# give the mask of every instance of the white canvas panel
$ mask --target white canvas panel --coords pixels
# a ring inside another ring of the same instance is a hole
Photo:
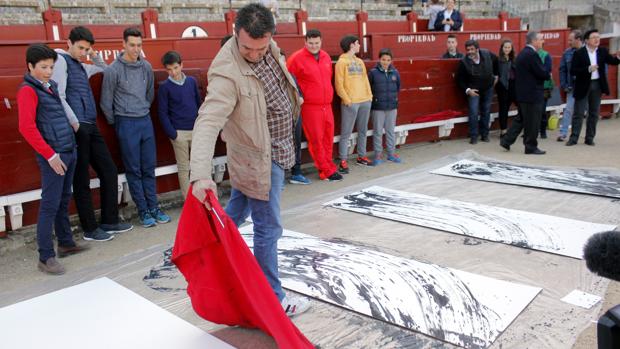
[[[435,174],[508,184],[589,194],[616,198],[620,198],[620,176],[616,176],[600,171],[584,169],[557,169],[524,165],[516,165],[494,161],[485,162],[469,160],[461,160],[455,163],[430,171]]]
[[[0,309],[0,328],[4,329],[0,339],[2,348],[38,348],[89,349],[134,349],[138,348],[161,349],[181,348],[186,349],[234,349],[233,347],[187,322],[160,308],[146,299],[107,278],[100,278],[5,307]]]
[[[601,301],[601,297],[578,290],[574,290],[563,298],[561,300],[564,302],[581,307],[586,309],[590,309],[599,302]]]
[[[281,280],[284,287],[389,323],[404,327],[453,344],[468,348],[486,348],[497,338],[542,289],[494,279],[440,266],[386,254],[348,243],[327,241],[308,235],[284,229],[282,238],[278,241],[279,271]],[[246,225],[239,230],[251,249],[253,247],[253,225]]]
[[[584,246],[590,236],[596,233],[616,229],[613,225],[599,224],[510,209],[445,199],[375,186],[368,188],[329,202],[324,205],[346,210],[449,232],[498,242],[582,259]]]

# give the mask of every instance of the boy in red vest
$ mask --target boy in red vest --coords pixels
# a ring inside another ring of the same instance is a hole
[[[27,48],[26,59],[29,73],[24,76],[24,81],[17,95],[19,122],[19,131],[36,152],[36,159],[41,171],[41,182],[42,190],[37,227],[37,240],[39,255],[38,270],[51,274],[63,274],[66,270],[56,259],[52,237],[52,229],[54,229],[58,243],[58,256],[62,257],[84,251],[87,247],[76,245],[73,239],[68,216],[68,205],[72,194],[71,187],[77,158],[74,131],[68,120],[59,96],[57,85],[51,78],[57,53],[44,44],[33,44]]]

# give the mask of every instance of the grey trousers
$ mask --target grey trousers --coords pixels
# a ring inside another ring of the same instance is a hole
[[[380,158],[383,152],[382,143],[382,137],[383,131],[385,129],[387,154],[389,156],[393,155],[395,151],[395,135],[394,131],[395,127],[397,113],[397,109],[390,110],[372,110],[373,138],[373,147],[375,159]]]
[[[366,156],[366,141],[367,137],[369,114],[370,116],[371,101],[370,102],[354,103],[349,106],[341,105],[341,132],[339,146],[339,158],[345,161],[348,157],[348,141],[353,130],[354,124],[356,125],[358,135],[357,136],[357,153],[360,158]]]

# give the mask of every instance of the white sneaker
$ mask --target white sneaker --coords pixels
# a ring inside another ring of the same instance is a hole
[[[306,297],[297,296],[293,295],[289,295],[284,298],[281,302],[281,304],[287,316],[291,317],[300,314],[304,312],[310,308],[310,300]]]

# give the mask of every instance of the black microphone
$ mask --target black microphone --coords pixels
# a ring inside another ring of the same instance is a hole
[[[584,257],[588,269],[599,276],[611,279],[616,281],[620,281],[620,231],[608,231],[595,234],[590,237],[584,247]]]
[[[584,247],[584,257],[588,269],[599,276],[611,279],[616,281],[620,281],[620,231],[608,231],[606,232],[598,233],[590,237]],[[598,349],[615,349],[620,348],[620,304],[609,310],[599,318],[597,325],[597,329]]]

